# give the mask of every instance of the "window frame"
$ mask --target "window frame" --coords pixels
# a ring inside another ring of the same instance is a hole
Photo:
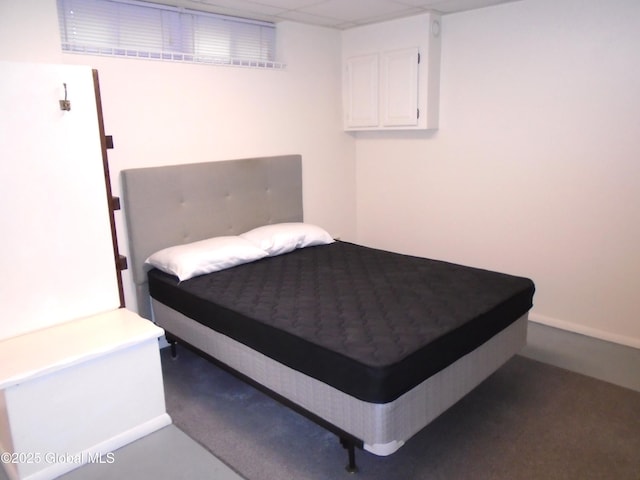
[[[64,53],[110,56],[114,57],[272,69],[283,69],[287,65],[276,61],[276,28],[274,23],[229,16],[136,0],[57,0],[61,47]]]

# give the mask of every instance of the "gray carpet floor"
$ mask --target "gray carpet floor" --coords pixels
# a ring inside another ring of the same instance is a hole
[[[430,479],[462,480],[503,479],[586,480],[591,479],[640,480],[640,393],[518,356],[511,360],[472,392],[411,439],[396,453],[388,457],[378,457],[360,450],[355,451],[359,472],[354,476],[345,471],[346,453],[335,436],[184,348],[179,348],[178,359],[171,359],[168,348],[162,351],[167,409],[177,426],[249,480],[319,479],[390,480]]]

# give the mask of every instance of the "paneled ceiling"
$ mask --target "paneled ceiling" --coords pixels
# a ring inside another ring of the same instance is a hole
[[[486,7],[518,0],[254,0],[151,0],[155,2],[185,8],[273,22],[277,22],[286,20],[340,29],[414,15],[430,11],[446,14]]]

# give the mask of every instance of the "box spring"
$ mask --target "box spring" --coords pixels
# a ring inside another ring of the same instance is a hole
[[[515,322],[477,348],[391,402],[381,404],[362,401],[322,382],[290,368],[242,344],[191,319],[152,298],[152,305],[155,321],[168,332],[291,401],[363,441],[365,450],[377,455],[386,456],[396,451],[407,440],[470,391],[522,348],[526,342],[527,314],[523,315]]]

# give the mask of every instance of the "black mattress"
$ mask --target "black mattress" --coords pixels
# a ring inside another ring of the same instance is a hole
[[[252,348],[294,369],[319,380],[361,400],[374,403],[390,402],[476,348],[518,319],[531,308],[535,285],[529,279],[445,262],[398,254],[343,242],[310,247],[180,282],[177,278],[155,269],[148,272],[150,294],[153,298],[191,318]]]

